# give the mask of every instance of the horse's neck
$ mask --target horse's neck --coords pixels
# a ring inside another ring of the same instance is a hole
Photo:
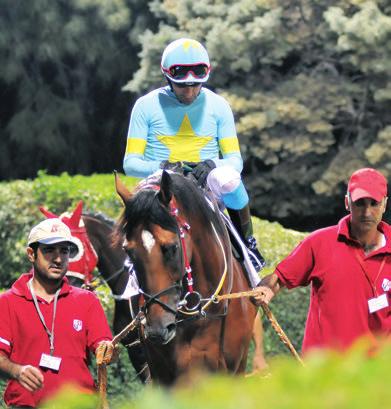
[[[196,278],[200,286],[209,290],[216,289],[220,284],[225,288],[229,283],[229,276],[231,265],[231,251],[229,242],[227,240],[228,236],[221,234],[221,226],[219,229],[219,221],[215,219],[209,221],[209,226],[201,226],[196,232],[194,229],[193,234],[197,237],[193,237],[193,255],[192,262],[195,274],[201,271],[204,273]]]

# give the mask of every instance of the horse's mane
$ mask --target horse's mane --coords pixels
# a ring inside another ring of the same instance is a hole
[[[134,229],[140,224],[146,227],[155,224],[159,225],[164,229],[176,232],[177,228],[177,223],[175,219],[169,212],[167,208],[163,206],[158,197],[158,190],[160,179],[153,186],[149,186],[145,188],[138,189],[130,201],[127,202],[124,212],[120,220],[119,225],[125,232],[127,236],[132,234]],[[197,218],[203,226],[208,226],[211,220],[216,220],[216,216],[206,201],[203,192],[192,180],[181,175],[172,173],[174,174],[170,174],[171,180],[171,191],[176,200],[178,206],[183,208],[187,219]],[[125,221],[133,221],[129,224]],[[218,227],[221,224],[217,223]]]

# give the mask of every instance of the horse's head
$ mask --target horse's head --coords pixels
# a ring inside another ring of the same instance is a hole
[[[124,236],[123,246],[134,263],[141,290],[144,294],[145,303],[144,310],[146,317],[145,335],[151,342],[165,344],[171,341],[176,333],[176,317],[182,291],[182,282],[184,271],[183,254],[178,222],[174,214],[173,204],[175,203],[175,197],[172,190],[172,181],[169,173],[163,172],[160,183],[142,184],[134,193],[130,193],[116,175],[116,188],[125,205],[124,211],[118,225],[120,233]],[[185,239],[187,251],[191,254],[191,247],[188,237]]]

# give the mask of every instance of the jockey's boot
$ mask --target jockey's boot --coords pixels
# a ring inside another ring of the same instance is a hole
[[[248,250],[248,254],[256,272],[259,272],[265,265],[265,260],[257,248],[257,244],[256,240],[253,235],[253,229],[251,217],[250,212],[249,204],[239,210],[235,210],[230,208],[227,208],[230,218],[234,226],[241,237],[246,246]]]

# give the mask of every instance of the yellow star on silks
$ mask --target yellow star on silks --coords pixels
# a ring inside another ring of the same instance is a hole
[[[186,114],[182,122],[176,135],[165,135],[157,136],[157,139],[167,147],[170,152],[169,161],[172,162],[182,161],[197,162],[201,162],[200,152],[205,145],[212,140],[212,137],[206,136],[197,136],[192,127],[187,114]]]
[[[183,47],[186,52],[190,47],[199,48],[200,48],[200,44],[197,41],[190,39],[183,41]]]

